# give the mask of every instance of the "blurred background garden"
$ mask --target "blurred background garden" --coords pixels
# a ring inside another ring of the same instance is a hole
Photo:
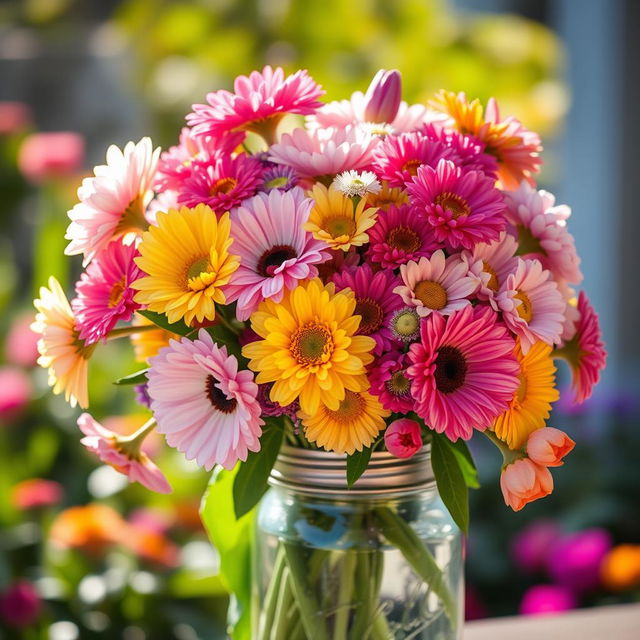
[[[495,452],[473,442],[483,485],[472,494],[472,525],[467,550],[467,617],[528,614],[640,600],[640,358],[638,285],[640,221],[637,212],[639,121],[640,2],[629,0],[239,0],[3,0],[0,7],[0,638],[35,639],[211,640],[223,637],[226,595],[216,575],[218,560],[199,521],[197,506],[209,477],[158,439],[149,444],[175,490],[169,497],[152,494],[107,466],[99,466],[80,443],[75,411],[48,390],[46,372],[36,367],[36,335],[30,332],[33,296],[51,273],[70,291],[80,271],[80,262],[63,257],[66,211],[73,206],[81,179],[104,160],[105,148],[149,135],[163,148],[175,144],[186,113],[211,90],[230,87],[235,76],[269,64],[308,69],[333,100],[364,89],[378,68],[401,70],[407,102],[424,102],[440,88],[466,92],[470,98],[496,96],[501,108],[541,134],[545,147],[540,184],[572,207],[571,229],[583,260],[584,286],[600,316],[609,352],[609,366],[595,396],[580,408],[561,403],[549,424],[561,428],[579,442],[569,465],[557,472],[555,494],[514,514],[501,501]],[[114,386],[115,377],[140,368],[129,345],[111,343],[97,350],[91,362],[92,414],[111,430],[127,433],[138,427],[147,417],[132,388]]]

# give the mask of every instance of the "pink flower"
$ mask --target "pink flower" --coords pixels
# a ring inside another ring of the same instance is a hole
[[[520,367],[513,353],[515,344],[506,328],[497,321],[498,315],[488,306],[480,305],[475,307],[467,306],[447,317],[435,312],[421,322],[421,342],[410,345],[409,356],[412,365],[406,372],[412,383],[411,391],[416,403],[415,410],[426,422],[429,427],[455,441],[460,437],[470,439],[474,429],[483,430],[507,408],[520,383],[519,376]]]
[[[164,475],[140,448],[142,441],[150,429],[144,426],[139,432],[129,437],[121,436],[105,428],[88,413],[82,413],[78,419],[78,426],[84,435],[81,442],[87,449],[98,456],[101,461],[111,466],[128,477],[130,482],[138,482],[150,490],[160,493],[171,493],[172,490]]]
[[[141,307],[134,299],[135,292],[130,285],[145,274],[134,263],[134,259],[138,254],[135,244],[125,245],[119,240],[112,242],[96,256],[76,284],[77,296],[71,303],[80,337],[88,345],[105,338],[118,321],[130,321],[134,312]]]
[[[534,521],[521,530],[511,539],[511,555],[517,567],[524,572],[531,574],[539,572],[544,569],[548,557],[553,545],[560,537],[560,527],[553,520],[542,519]]]
[[[577,599],[571,590],[559,585],[541,584],[530,587],[525,593],[520,604],[519,611],[521,615],[530,616],[556,614],[575,609],[578,605]]]
[[[551,427],[543,427],[532,432],[527,440],[526,449],[527,454],[532,461],[542,466],[551,467],[560,466],[564,464],[562,460],[575,446],[575,442],[562,431]]]
[[[399,458],[410,458],[421,449],[423,445],[420,424],[414,420],[404,418],[393,421],[386,429],[384,435],[384,440],[388,451],[393,455]]]
[[[383,354],[383,355],[375,361],[368,374],[371,385],[369,391],[372,395],[377,396],[384,409],[398,413],[407,413],[413,409],[414,402],[411,393],[411,381],[406,374],[406,370],[410,364],[408,354],[395,349]]]
[[[30,378],[25,372],[18,368],[10,367],[0,367],[0,420],[5,421],[10,421],[16,418],[28,404],[32,393],[32,386]]]
[[[49,180],[67,177],[76,173],[82,168],[84,161],[84,138],[79,134],[71,132],[53,132],[49,133],[33,133],[23,141],[18,154],[18,166],[23,175],[32,182],[39,183]]]
[[[15,508],[22,510],[26,510],[50,506],[58,503],[62,500],[63,494],[63,487],[57,482],[40,478],[29,478],[13,486],[11,493],[11,502]]]
[[[553,479],[548,469],[537,464],[528,458],[521,458],[503,468],[500,480],[500,485],[506,505],[510,507],[515,511],[519,511],[527,504],[550,494],[553,489]]]
[[[230,470],[239,460],[245,461],[249,452],[261,449],[259,440],[264,422],[260,417],[261,408],[257,398],[258,388],[252,372],[238,369],[236,357],[227,354],[226,347],[218,347],[206,331],[201,329],[197,340],[183,339],[179,341],[171,340],[169,346],[162,349],[158,355],[150,359],[151,368],[148,374],[149,383],[148,388],[152,401],[152,408],[158,424],[158,432],[165,434],[168,444],[184,453],[187,459],[192,459],[209,471],[217,463]]]
[[[31,111],[28,105],[22,102],[10,101],[0,101],[0,135],[10,135],[24,131],[32,122]]]
[[[435,169],[427,165],[418,168],[417,174],[407,186],[409,193],[423,218],[433,229],[436,240],[444,243],[451,249],[463,248],[471,250],[476,243],[496,241],[506,225],[504,214],[505,207],[502,194],[494,185],[494,180],[477,171],[468,169],[464,170],[447,160],[441,159]]]
[[[39,337],[30,327],[34,320],[34,315],[30,313],[20,315],[13,319],[6,340],[4,349],[6,361],[11,364],[23,367],[31,367],[35,366],[39,355],[37,345]]]
[[[7,626],[21,629],[35,624],[40,616],[42,609],[42,602],[35,587],[32,583],[25,580],[15,582],[0,594],[0,618]]]
[[[400,106],[402,90],[401,81],[401,75],[399,71],[395,70],[387,71],[381,68],[373,78],[364,97],[365,104],[364,111],[364,117],[367,122],[380,123],[391,123],[397,115]]]

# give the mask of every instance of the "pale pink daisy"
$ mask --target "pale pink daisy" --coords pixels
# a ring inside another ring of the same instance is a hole
[[[577,307],[578,295],[575,289],[571,287],[563,280],[556,280],[556,283],[566,305],[565,307],[563,331],[562,334],[562,341],[566,342],[575,336],[576,332],[577,324],[580,318],[580,314]]]
[[[71,303],[80,337],[88,345],[105,338],[118,321],[130,321],[134,311],[141,307],[133,299],[136,292],[130,287],[131,283],[144,275],[133,260],[138,254],[135,244],[125,245],[119,239],[112,242],[94,258],[76,284],[76,297]]]
[[[469,296],[473,294],[477,288],[477,284],[474,279],[468,276],[468,265],[456,255],[447,258],[442,250],[437,250],[430,258],[422,257],[417,263],[413,261],[400,266],[400,274],[404,285],[397,286],[393,291],[400,296],[405,304],[415,307],[419,317],[425,317],[436,311],[443,315],[448,315],[470,304]]]
[[[153,150],[150,138],[144,137],[136,144],[129,142],[122,151],[115,145],[109,146],[106,156],[107,164],[94,167],[94,177],[84,179],[78,191],[79,202],[67,213],[71,221],[64,237],[71,241],[64,251],[68,255],[84,254],[83,266],[87,265],[95,255],[111,241],[132,231],[138,233],[147,228],[148,224],[145,217],[146,208],[153,196],[152,185],[161,148]]]
[[[471,170],[464,170],[447,160],[441,159],[436,168],[425,165],[418,168],[417,174],[407,186],[410,196],[425,220],[432,228],[437,241],[443,242],[451,249],[472,249],[476,243],[496,241],[507,224],[504,214],[505,206],[502,194],[495,186],[494,180],[477,171]]]
[[[258,307],[259,303],[269,298],[277,302],[281,300],[285,290],[295,288],[299,281],[318,276],[316,265],[329,259],[328,246],[323,242],[315,239],[311,233],[303,230],[303,225],[307,222],[313,203],[299,187],[283,193],[275,189],[268,194],[260,193],[231,212],[231,236],[234,240],[233,250],[240,258],[240,266],[225,289],[227,303],[237,300],[237,318],[246,321]]]
[[[264,422],[260,417],[261,409],[257,398],[258,388],[252,372],[238,369],[238,360],[227,352],[226,347],[218,347],[206,330],[201,329],[195,341],[184,338],[179,341],[173,340],[154,357],[150,359],[148,392],[151,398],[151,407],[158,424],[157,431],[166,435],[167,443],[184,453],[187,459],[193,459],[208,471],[216,464],[232,470],[238,460],[245,461],[249,452],[261,449],[259,440]]]
[[[421,341],[410,346],[409,357],[412,364],[407,370],[407,376],[412,380],[411,393],[416,402],[414,411],[437,433],[445,433],[453,442],[459,438],[470,439],[474,428],[483,431],[507,408],[520,383],[519,373],[520,367],[514,355],[515,342],[504,325],[498,321],[498,314],[488,306],[480,305],[476,307],[469,306],[447,317],[435,312],[421,322]]]
[[[406,374],[406,370],[411,364],[407,353],[394,349],[384,354],[374,362],[368,373],[368,377],[371,384],[369,391],[372,395],[376,396],[384,408],[393,412],[405,414],[413,410],[414,401],[411,395],[411,381]]]
[[[525,355],[538,339],[550,345],[560,342],[565,319],[564,314],[566,304],[549,271],[544,269],[538,260],[525,260],[518,258],[515,271],[507,276],[494,299],[502,314],[505,323],[513,333],[520,337],[522,351]]]
[[[87,449],[99,457],[101,461],[111,466],[128,477],[130,482],[138,482],[148,489],[160,493],[171,493],[172,489],[163,473],[140,448],[144,439],[153,428],[153,420],[131,436],[123,436],[107,429],[98,422],[88,413],[84,413],[79,416],[77,423],[84,436],[80,441]]]

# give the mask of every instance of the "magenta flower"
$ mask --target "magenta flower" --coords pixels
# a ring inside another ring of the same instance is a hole
[[[0,594],[0,618],[7,626],[21,629],[29,626],[35,624],[40,616],[42,609],[42,602],[38,593],[34,585],[26,580],[21,580],[15,582]]]
[[[406,370],[410,364],[408,353],[393,349],[376,360],[369,371],[368,376],[371,386],[369,391],[372,395],[377,396],[384,409],[398,413],[407,413],[413,409],[414,402],[411,393],[411,381],[406,374]]]
[[[384,440],[388,451],[393,455],[399,458],[410,458],[421,449],[423,445],[420,424],[414,420],[404,418],[393,421],[386,429],[384,435]]]
[[[511,555],[516,565],[526,573],[533,573],[541,571],[546,565],[549,553],[553,545],[560,536],[560,528],[553,520],[535,520],[516,534],[511,543]]]
[[[519,610],[521,615],[546,615],[560,613],[574,609],[578,606],[577,600],[573,592],[565,587],[557,585],[540,584],[529,588],[525,593],[522,599]]]

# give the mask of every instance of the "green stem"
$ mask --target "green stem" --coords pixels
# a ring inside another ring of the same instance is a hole
[[[131,336],[131,335],[148,331],[157,330],[158,326],[154,324],[150,325],[142,325],[122,327],[111,330],[107,336],[107,340],[117,339],[118,338]]]
[[[285,567],[282,574],[277,605],[275,610],[273,630],[271,632],[271,640],[288,640],[288,632],[289,628],[287,615],[291,608],[293,598],[289,567]]]
[[[356,568],[356,577],[358,588],[358,593],[356,611],[352,628],[350,634],[351,640],[367,640],[372,630],[372,615],[376,607],[377,594],[373,588],[373,568],[370,563],[373,562],[373,555],[363,551],[359,556]]]
[[[285,566],[285,553],[283,547],[279,547],[275,561],[272,577],[268,587],[259,620],[258,640],[267,640],[273,623],[274,614],[277,604],[277,597],[279,592],[280,584]]]
[[[343,556],[340,561],[340,568],[339,587],[336,612],[334,619],[334,625],[333,640],[346,640],[349,618],[351,611],[354,586],[355,571],[358,563],[357,553],[353,551],[342,551]]]
[[[373,621],[372,640],[389,640],[393,637],[387,623],[386,617],[383,611],[379,609]]]
[[[501,452],[503,459],[503,463],[502,467],[503,469],[508,465],[526,456],[522,450],[511,450],[506,443],[499,439],[494,432],[489,429],[482,432]]]

